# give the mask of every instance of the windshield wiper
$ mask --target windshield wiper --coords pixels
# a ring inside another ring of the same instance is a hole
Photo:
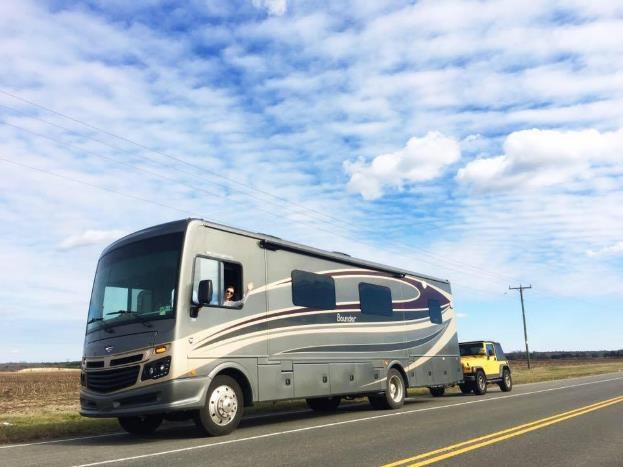
[[[106,313],[106,315],[115,315],[126,314],[130,314],[135,313],[131,310],[117,310],[119,311],[115,311]]]
[[[136,319],[138,321],[146,327],[151,328],[153,327],[153,324],[150,323],[151,320],[142,316],[139,314],[135,314],[134,316]]]
[[[127,310],[119,310],[112,312],[106,313],[106,315],[115,315],[130,314],[134,317],[136,321],[138,321],[146,327],[150,328],[154,326],[147,322],[150,321],[150,320],[142,316],[137,311]]]
[[[87,325],[90,324],[94,323],[95,322],[102,321],[105,319],[102,317],[96,317],[87,321]],[[102,324],[102,330],[103,328],[105,332],[110,333],[114,333],[114,331],[111,327],[104,324]]]

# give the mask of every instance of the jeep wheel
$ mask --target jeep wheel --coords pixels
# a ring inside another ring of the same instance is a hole
[[[307,405],[314,411],[325,411],[323,412],[331,411],[335,411],[339,405],[341,401],[341,397],[337,396],[332,397],[312,398],[306,400]]]
[[[461,392],[461,393],[466,394],[468,394],[472,392],[472,386],[466,383],[459,383],[459,385],[458,385]]]
[[[147,415],[143,416],[118,417],[118,422],[125,431],[131,434],[138,435],[149,435],[155,432],[162,422],[163,418],[161,415]]]
[[[445,391],[445,387],[443,386],[438,386],[434,387],[429,387],[429,390],[432,396],[435,397],[439,397],[444,395]]]
[[[243,413],[243,397],[241,389],[236,380],[226,375],[218,375],[213,380],[207,392],[205,406],[200,409],[195,419],[195,424],[207,434],[213,436],[218,436],[230,433],[238,426]]]
[[[473,390],[476,395],[482,395],[486,394],[487,390],[487,383],[485,373],[481,370],[477,370],[475,376],[475,380],[473,384]]]
[[[504,392],[508,392],[511,391],[512,387],[512,379],[510,371],[507,367],[503,371],[502,381],[499,384],[500,389]]]

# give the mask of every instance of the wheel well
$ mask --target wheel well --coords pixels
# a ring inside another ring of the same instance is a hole
[[[402,367],[402,366],[398,364],[395,364],[390,367],[391,368],[395,369],[401,374],[404,384],[405,388],[409,387],[409,382],[406,373]]]
[[[245,375],[241,371],[234,368],[228,368],[223,370],[218,373],[220,375],[226,375],[236,380],[240,386],[243,393],[244,405],[248,406],[252,405],[253,398],[251,385]]]

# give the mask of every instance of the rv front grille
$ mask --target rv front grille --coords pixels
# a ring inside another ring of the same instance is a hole
[[[86,363],[86,367],[89,368],[103,368],[104,366],[104,362],[103,360],[101,361],[87,361]]]
[[[103,371],[91,372],[86,372],[86,384],[87,388],[97,392],[107,393],[134,385],[137,380],[140,368],[137,364],[136,366]]]
[[[114,359],[113,358],[110,362],[110,366],[116,366],[123,365],[136,362],[141,361],[143,357],[142,354],[138,354],[132,356]]]

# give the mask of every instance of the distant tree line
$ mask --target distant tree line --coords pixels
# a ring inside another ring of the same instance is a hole
[[[78,361],[66,361],[62,362],[18,362],[0,363],[0,371],[18,371],[23,369],[32,368],[80,368],[82,362]]]
[[[542,352],[538,351],[530,352],[531,359],[540,360],[576,359],[605,358],[623,358],[623,349],[619,350],[607,351],[606,350],[596,351],[554,351]],[[511,352],[505,353],[509,360],[523,360],[527,357],[524,351],[513,351]]]

